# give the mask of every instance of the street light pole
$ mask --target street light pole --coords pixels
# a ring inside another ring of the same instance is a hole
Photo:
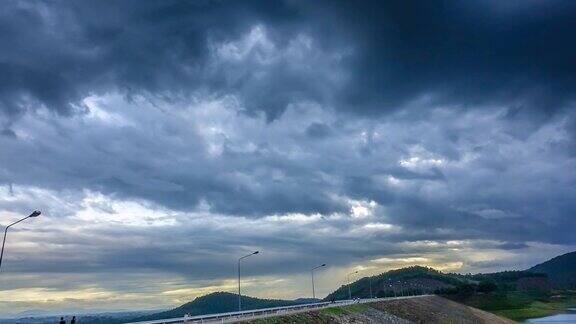
[[[351,288],[350,275],[358,273],[358,271],[354,271],[354,272],[349,273],[347,277],[348,277],[348,286],[349,296],[349,300],[353,299],[350,297],[352,296],[351,293]]]
[[[238,261],[238,308],[240,312],[242,310],[241,301],[241,281],[240,262],[241,260],[250,256],[255,255],[259,253],[259,251],[256,251],[254,252],[239,258]]]
[[[311,269],[312,286],[313,296],[314,300],[315,298],[315,293],[314,276],[314,270],[318,269],[319,268],[327,266],[325,265],[327,264],[323,264],[321,265],[320,265]]]
[[[401,285],[402,295],[404,298],[405,294],[406,282],[402,282]],[[406,292],[406,296],[408,296],[408,292]]]
[[[371,300],[373,298],[372,289],[372,277],[369,277],[369,282],[370,292],[370,296]]]
[[[0,267],[1,267],[4,250],[6,239],[7,234],[8,230],[11,226],[15,225],[29,218],[37,217],[42,213],[39,211],[35,211],[26,217],[6,226],[4,233],[3,241],[1,250],[0,255]]]

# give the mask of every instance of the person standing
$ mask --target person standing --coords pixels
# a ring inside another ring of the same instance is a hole
[[[70,324],[76,324],[76,319],[74,315],[73,318],[71,320]]]
[[[64,317],[61,317],[59,323],[60,324],[66,324],[66,320],[65,322]]]

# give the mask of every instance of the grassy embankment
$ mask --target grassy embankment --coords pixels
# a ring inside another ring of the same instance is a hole
[[[361,312],[371,308],[369,304],[354,304],[356,305],[352,305],[340,307],[334,307],[322,309],[318,312],[321,314],[330,315],[336,315],[352,314]]]
[[[547,316],[563,312],[568,308],[576,307],[576,292],[572,291],[563,291],[549,295],[533,295],[516,292],[505,292],[507,293],[497,292],[488,294],[471,296],[462,302],[470,306],[474,307],[517,321],[528,319]]]
[[[480,323],[511,324],[515,322],[494,314],[469,307],[438,296],[429,296],[420,298],[396,299],[371,303],[353,305],[342,307],[337,307],[275,317],[270,317],[248,323],[284,324],[307,323],[329,324],[360,323],[374,323],[405,322],[441,324],[446,323]]]
[[[316,323],[329,323],[333,321],[332,318],[344,315],[359,313],[371,308],[366,304],[356,304],[347,306],[327,308],[312,312],[306,312],[284,316],[273,317],[252,321],[249,323],[268,324],[283,324],[287,323],[294,324],[304,324],[313,322]]]

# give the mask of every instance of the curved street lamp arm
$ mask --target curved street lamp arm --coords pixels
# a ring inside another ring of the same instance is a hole
[[[256,252],[253,252],[244,256],[241,257],[237,260],[239,261],[250,256],[254,255],[259,253],[259,251],[254,251]]]
[[[21,219],[6,226],[5,231],[10,227],[19,223],[29,218],[36,217],[40,215],[42,213],[39,211],[34,211],[29,215]]]
[[[26,217],[25,217],[21,219],[6,226],[5,231],[7,231],[7,229],[14,225],[15,225],[31,217],[32,216],[28,216]]]
[[[36,217],[40,215],[42,213],[39,211],[34,211],[34,212],[27,216],[21,219],[6,226],[4,231],[4,235],[2,243],[2,245],[0,253],[0,267],[1,267],[4,250],[5,243],[8,230],[10,227],[15,225],[27,219],[32,217]]]

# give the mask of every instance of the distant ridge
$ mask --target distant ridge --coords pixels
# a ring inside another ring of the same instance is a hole
[[[536,273],[543,273],[547,275],[549,279],[556,287],[565,288],[576,288],[576,251],[558,256],[531,268],[528,271]]]

